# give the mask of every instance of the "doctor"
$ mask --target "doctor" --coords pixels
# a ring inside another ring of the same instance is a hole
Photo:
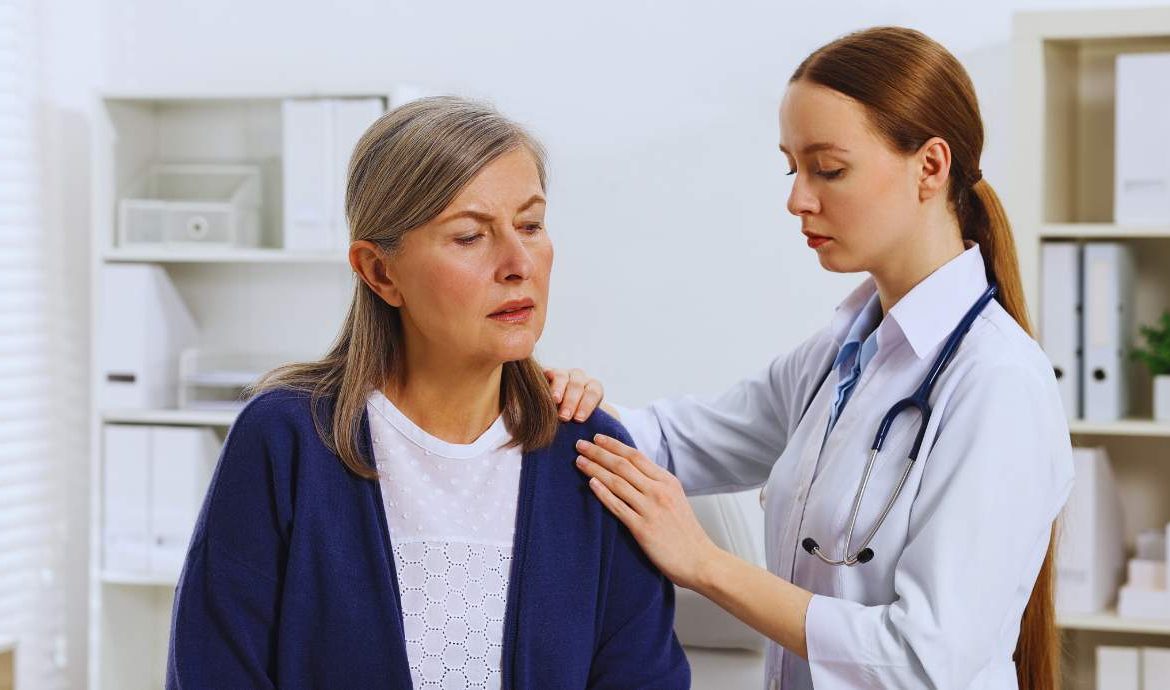
[[[641,452],[603,435],[578,443],[578,464],[599,500],[627,525],[655,564],[677,584],[701,593],[770,638],[765,679],[770,688],[1053,688],[1059,673],[1053,610],[1053,524],[1070,491],[1073,475],[1068,431],[1051,366],[1030,334],[1011,229],[996,194],[978,170],[984,132],[972,83],[959,62],[939,44],[913,30],[880,27],[846,36],[815,51],[795,71],[780,108],[781,149],[795,178],[788,204],[825,270],[868,273],[869,277],[843,302],[826,328],[719,397],[656,402],[646,409],[619,411]],[[734,491],[765,485],[766,571],[717,548],[702,530],[683,496]],[[587,416],[602,394],[599,384],[576,371],[548,373],[563,415]]]

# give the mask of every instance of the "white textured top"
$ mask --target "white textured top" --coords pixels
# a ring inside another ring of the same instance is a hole
[[[399,583],[408,656],[414,688],[500,688],[502,636],[510,570],[522,453],[519,448],[501,448],[511,440],[501,417],[473,443],[464,445],[444,442],[416,426],[378,390],[368,400],[370,426]]]

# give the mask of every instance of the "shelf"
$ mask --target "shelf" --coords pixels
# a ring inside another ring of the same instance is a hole
[[[148,586],[161,587],[159,586],[173,587],[177,585],[177,577],[154,574],[124,573],[104,570],[101,574],[101,580],[104,584],[119,585]]]
[[[1170,422],[1161,422],[1152,420],[1131,419],[1112,422],[1093,422],[1082,420],[1071,420],[1069,424],[1071,434],[1110,436],[1148,437],[1170,437]]]
[[[1041,239],[1170,239],[1170,226],[1122,226],[1106,223],[1061,223],[1059,224],[1046,224],[1041,229],[1040,235]]]
[[[104,412],[102,416],[103,421],[107,423],[165,425],[191,426],[230,427],[238,413],[234,411],[206,410],[121,410]]]
[[[1115,611],[1110,611],[1094,614],[1078,614],[1074,615],[1058,614],[1057,623],[1059,627],[1070,630],[1098,631],[1143,634],[1151,634],[1170,635],[1170,620],[1148,620],[1128,618],[1123,618],[1117,615]]]
[[[106,263],[235,263],[258,264],[333,264],[348,267],[348,255],[340,251],[318,252],[297,252],[278,249],[192,249],[188,250],[146,249],[112,249],[105,251],[103,258]]]

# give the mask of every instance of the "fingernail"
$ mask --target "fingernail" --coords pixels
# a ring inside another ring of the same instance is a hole
[[[567,412],[564,412],[560,413],[559,418],[563,421],[568,421],[570,417],[570,416]]]
[[[588,446],[588,442],[583,439],[579,439],[575,445],[577,449],[582,450]]]
[[[575,421],[580,422],[586,421],[585,420],[585,415],[582,413],[578,413],[575,418]]]
[[[579,467],[584,467],[586,463],[586,459],[582,456],[578,456],[575,461],[576,465]]]

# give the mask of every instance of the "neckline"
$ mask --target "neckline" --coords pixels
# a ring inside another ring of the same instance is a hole
[[[380,415],[403,436],[429,454],[451,459],[466,459],[480,456],[498,449],[511,440],[502,414],[494,421],[492,425],[470,444],[460,444],[447,442],[431,434],[417,425],[396,407],[381,391],[376,389],[369,395],[369,402]]]

